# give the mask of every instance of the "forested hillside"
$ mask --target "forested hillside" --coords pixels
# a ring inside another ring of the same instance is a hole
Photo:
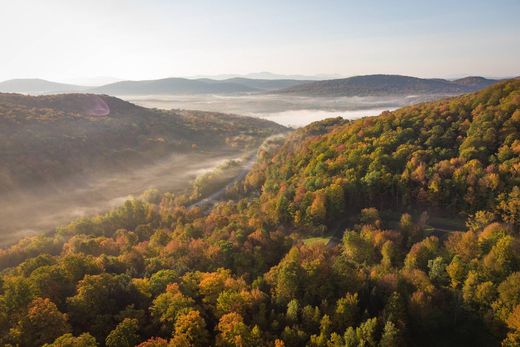
[[[31,346],[246,346],[514,346],[520,345],[520,103],[520,81],[507,81],[477,93],[413,106],[354,121],[331,119],[309,125],[282,139],[271,139],[260,148],[256,164],[244,180],[228,190],[225,200],[205,210],[193,204],[190,192],[180,195],[152,193],[100,216],[77,220],[51,234],[26,239],[0,253],[0,344]]]
[[[140,107],[113,97],[90,94],[67,94],[35,97],[16,94],[0,94],[0,193],[22,188],[28,189],[42,185],[56,185],[69,178],[96,175],[139,167],[174,153],[189,153],[198,152],[219,153],[254,148],[270,135],[285,130],[282,126],[263,120],[208,112],[186,111],[165,111]]]

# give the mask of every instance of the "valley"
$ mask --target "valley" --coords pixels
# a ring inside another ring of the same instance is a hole
[[[163,192],[184,192],[196,177],[226,161],[249,155],[269,136],[286,131],[284,127],[268,121],[213,112],[152,110],[134,105],[116,98],[89,94],[68,94],[32,97],[15,94],[0,94],[0,145],[0,220],[4,221],[0,227],[0,243],[5,245],[26,236],[51,231],[58,226],[75,218],[90,216],[103,212],[122,203],[131,195],[138,196],[148,189],[158,189]]]
[[[0,290],[0,347],[520,347],[520,36],[520,0],[358,1],[354,0],[240,1],[25,0],[0,2]]]

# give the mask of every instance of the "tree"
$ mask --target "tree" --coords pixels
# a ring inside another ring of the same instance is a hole
[[[166,332],[171,333],[177,317],[180,313],[188,311],[190,307],[194,304],[194,300],[187,296],[186,296],[181,292],[178,284],[173,283],[168,285],[165,292],[161,294],[154,300],[150,309],[151,314],[154,319],[161,324],[162,327]]]
[[[348,327],[345,332],[344,337],[345,346],[348,347],[358,347],[359,345],[359,340],[355,330],[353,327]]]
[[[318,335],[312,335],[310,339],[310,346],[324,347],[326,346],[330,336],[332,329],[332,322],[330,318],[327,314],[325,314],[320,321],[320,334]]]
[[[498,208],[501,213],[502,218],[505,222],[513,224],[518,226],[520,222],[520,186],[514,186],[510,193],[503,193],[499,195],[498,200]]]
[[[84,333],[75,338],[70,332],[59,337],[52,343],[43,345],[43,347],[97,347],[98,345],[94,337],[88,333]]]
[[[504,278],[508,274],[515,269],[517,269],[520,262],[520,243],[511,236],[506,236],[498,240],[498,241],[492,248],[490,252],[484,257],[483,262],[484,266],[490,275],[499,280]]]
[[[391,321],[387,321],[385,324],[382,336],[380,342],[379,346],[382,347],[392,347],[401,345],[399,342],[399,330],[395,324]]]
[[[104,273],[99,275],[86,275],[84,279],[77,284],[76,295],[67,299],[71,323],[76,327],[85,331],[87,330],[95,336],[97,340],[104,340],[112,328],[116,325],[117,321],[115,316],[130,305],[145,302],[143,297],[135,285],[127,275],[113,275],[108,273]]]
[[[410,268],[416,268],[427,272],[428,266],[428,261],[435,258],[438,254],[439,248],[439,239],[433,236],[431,236],[413,245],[411,249],[407,255],[405,259],[405,267]]]
[[[327,203],[326,205],[327,209],[327,217],[330,222],[334,221],[332,219],[340,217],[344,211],[345,203],[344,194],[345,194],[342,186],[338,184],[332,184],[326,189]]]
[[[359,327],[356,328],[356,335],[358,339],[361,346],[368,346],[373,347],[377,346],[377,335],[376,337],[377,329],[377,318],[371,318],[362,323]]]
[[[245,314],[246,309],[252,306],[253,300],[249,291],[243,290],[239,292],[235,290],[223,290],[219,295],[217,299],[216,312],[219,316],[226,313],[235,312],[242,314]]]
[[[21,321],[22,340],[22,344],[28,346],[40,346],[46,343],[50,343],[62,335],[70,331],[70,328],[67,322],[67,316],[59,311],[54,303],[47,298],[43,298],[37,297],[30,303],[27,314]]]
[[[345,346],[342,336],[335,332],[332,332],[329,341],[327,344],[328,347],[343,347]]]
[[[385,268],[389,268],[392,267],[396,260],[397,256],[397,250],[395,245],[393,241],[389,240],[387,240],[383,245],[381,250],[382,260],[381,258],[381,263]]]
[[[326,197],[324,191],[319,191],[315,193],[313,202],[309,208],[309,212],[308,213],[314,222],[318,224],[326,222],[325,221],[327,213],[326,204]]]
[[[373,247],[368,241],[364,239],[355,231],[346,231],[343,237],[343,252],[346,257],[359,264],[366,263],[370,263],[374,256],[373,251]]]
[[[137,347],[168,347],[168,345],[169,345],[167,340],[159,337],[153,337],[137,345]],[[182,346],[182,344],[178,345],[181,346]]]
[[[167,285],[176,281],[179,277],[176,271],[169,269],[163,269],[155,273],[150,276],[149,287],[151,292],[154,296],[158,295],[166,289]]]
[[[406,325],[406,319],[407,321],[406,312],[406,308],[402,298],[399,293],[394,291],[390,296],[387,301],[385,305],[383,313],[383,317],[385,321],[391,321],[397,325],[402,327]]]
[[[21,310],[27,307],[28,304],[32,301],[35,296],[34,291],[30,286],[30,282],[26,279],[17,275],[12,277],[5,277],[2,284],[3,290],[3,299],[5,307],[7,311],[11,316],[17,313]]]
[[[452,260],[450,264],[446,267],[446,270],[450,278],[451,282],[451,286],[454,288],[458,288],[463,283],[466,273],[466,267],[464,263],[462,261],[459,256],[455,256]]]
[[[359,301],[357,292],[353,294],[348,293],[343,297],[337,300],[334,316],[334,324],[337,331],[344,331],[348,326],[352,326],[356,323],[358,315],[359,309],[358,305]]]
[[[428,261],[428,265],[429,271],[428,275],[432,281],[433,281],[440,284],[445,284],[448,280],[448,275],[446,271],[446,269],[447,265],[442,257],[436,257],[435,259],[431,259]]]
[[[297,299],[292,299],[287,305],[286,317],[288,321],[289,322],[294,324],[298,322],[299,308],[299,304]]]
[[[62,267],[55,265],[48,266],[42,266],[33,271],[29,279],[31,283],[32,288],[34,288],[38,296],[49,298],[61,308],[63,308],[65,303],[65,298],[73,294],[73,290],[74,288]]]
[[[520,346],[520,333],[517,331],[509,333],[508,333],[505,339],[502,341],[501,346],[504,347],[516,347]]]
[[[175,329],[171,344],[176,346],[203,347],[209,345],[209,335],[206,328],[206,324],[199,311],[193,310],[187,311],[189,312],[179,314],[175,324]]]
[[[314,332],[318,330],[319,329],[319,325],[321,314],[319,307],[314,307],[310,305],[306,305],[302,310],[302,324],[306,331],[310,332]]]
[[[117,325],[115,329],[110,332],[105,341],[106,347],[132,347],[137,345],[139,338],[138,332],[139,326],[137,319],[125,318],[122,322]]]
[[[472,231],[480,231],[486,226],[494,222],[495,218],[495,217],[494,213],[490,212],[491,211],[480,210],[470,216],[466,222],[466,226]]]
[[[251,333],[248,326],[244,322],[242,316],[237,313],[232,312],[222,316],[219,321],[217,327],[218,334],[216,340],[216,345],[220,346],[233,347],[231,346],[244,347],[249,346],[249,342],[251,338]]]
[[[360,218],[360,222],[363,224],[367,224],[372,225],[379,228],[381,226],[381,222],[379,214],[379,212],[376,208],[372,207],[370,208],[365,208],[361,210]]]
[[[277,302],[283,305],[287,305],[292,298],[299,297],[300,293],[300,285],[303,275],[303,271],[301,268],[299,257],[300,257],[300,252],[298,248],[293,247],[280,263],[269,271],[267,275],[268,281],[272,283],[274,287],[274,296]]]
[[[513,310],[516,306],[520,304],[520,272],[514,272],[505,279],[498,287],[498,301],[494,305],[495,310],[498,311],[497,314],[503,321],[506,321]]]
[[[520,305],[516,305],[509,316],[507,320],[507,323],[510,328],[516,330],[516,331],[520,331]]]

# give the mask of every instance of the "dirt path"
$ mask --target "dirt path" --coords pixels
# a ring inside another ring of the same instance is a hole
[[[204,208],[209,208],[221,199],[226,192],[228,188],[232,187],[236,183],[244,179],[256,161],[257,157],[254,153],[243,166],[243,168],[240,173],[236,176],[224,187],[207,197],[197,202],[190,205],[189,208],[197,207]]]

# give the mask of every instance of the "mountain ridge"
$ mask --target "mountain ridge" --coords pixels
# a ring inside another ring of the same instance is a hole
[[[373,74],[375,75],[369,75],[355,76],[347,78],[311,82],[280,90],[273,92],[276,94],[280,94],[304,96],[326,96],[330,97],[351,96],[376,96],[399,95],[432,94],[451,95],[474,91],[488,85],[499,81],[487,79],[480,77],[470,77],[451,81],[443,79],[424,79],[415,77],[399,75]]]
[[[155,95],[212,94],[271,94],[305,96],[327,96],[331,97],[346,96],[375,96],[419,94],[428,94],[451,95],[474,91],[499,81],[478,76],[470,76],[454,80],[450,80],[437,78],[425,79],[409,76],[376,74],[337,79],[330,79],[317,81],[292,79],[259,79],[243,77],[235,77],[224,79],[198,78],[194,79],[175,77],[148,80],[120,81],[95,87],[91,87],[59,83],[38,79],[19,79],[0,82],[0,92],[14,92],[30,94],[53,94],[63,92],[83,92],[116,95]]]

